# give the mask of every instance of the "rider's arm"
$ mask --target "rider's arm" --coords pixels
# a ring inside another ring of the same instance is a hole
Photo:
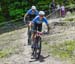
[[[37,9],[35,15],[36,13],[36,17],[39,13]]]
[[[36,16],[32,21],[32,23],[37,22],[38,18],[38,16]]]
[[[49,34],[49,28],[50,30],[49,24],[45,16],[43,19],[43,21],[46,23],[48,32]]]
[[[31,21],[30,26],[32,26],[33,27],[35,22],[38,20],[38,16],[37,16]]]
[[[30,8],[24,16],[24,23],[26,18],[26,17],[31,11],[31,10]]]
[[[27,12],[24,16],[24,23],[27,15],[28,15]]]
[[[50,28],[48,23],[47,25],[46,23],[47,27],[47,32],[49,33]]]

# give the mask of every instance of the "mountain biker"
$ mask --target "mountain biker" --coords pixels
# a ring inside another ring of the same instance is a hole
[[[40,33],[42,30],[42,23],[45,22],[47,26],[47,31],[49,34],[49,25],[47,20],[45,16],[45,12],[43,11],[39,11],[39,15],[37,16],[31,21],[30,26],[33,26],[33,31],[39,31]],[[32,38],[34,41],[35,33],[33,32],[32,37]]]
[[[28,30],[27,35],[28,33],[28,44],[32,44],[30,43],[31,33],[31,28],[29,26],[30,21],[31,22],[34,17],[38,15],[38,11],[35,6],[32,6],[31,9],[30,8],[24,16],[24,21],[26,25],[27,23]],[[26,21],[25,22],[25,20],[26,20]]]
[[[31,21],[34,17],[38,15],[38,9],[37,11],[36,6],[32,6],[31,9],[30,8],[24,16],[24,23],[27,16],[28,17],[28,21]],[[27,20],[26,22],[28,23]]]
[[[32,30],[33,31],[32,36],[32,46],[31,47],[33,51],[34,49],[32,48],[35,48],[34,42],[35,44],[34,40],[36,36],[36,31],[37,31],[41,32],[42,30],[42,23],[45,22],[47,26],[47,31],[49,34],[49,24],[45,16],[45,15],[44,11],[39,11],[39,15],[34,18],[29,25],[31,27],[32,26],[33,27]],[[32,56],[34,53],[35,52],[32,52]]]

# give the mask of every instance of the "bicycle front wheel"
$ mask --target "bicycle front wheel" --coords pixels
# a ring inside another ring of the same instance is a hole
[[[28,45],[31,45],[31,39],[32,41],[31,36],[31,31],[28,26]]]
[[[33,50],[34,56],[37,60],[38,59],[40,58],[41,50],[41,38],[39,37],[35,39],[34,42],[34,43],[33,47],[34,45]]]

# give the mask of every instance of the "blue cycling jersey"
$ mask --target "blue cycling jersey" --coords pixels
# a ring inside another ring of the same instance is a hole
[[[43,17],[40,21],[40,19],[39,15],[35,17],[32,21],[32,23],[36,23],[35,22],[38,24],[42,24],[40,23],[45,22],[46,24],[47,25],[48,25],[48,21],[47,21],[46,17]]]
[[[27,12],[27,14],[33,14],[38,15],[38,11],[36,10],[32,11],[32,9],[29,9]]]

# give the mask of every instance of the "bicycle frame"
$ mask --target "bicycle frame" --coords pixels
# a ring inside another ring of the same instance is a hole
[[[33,49],[33,56],[37,59],[39,59],[41,52],[41,38],[42,32],[37,32],[36,31],[34,40],[33,45],[35,47],[31,48]]]
[[[36,37],[40,37],[41,39],[41,35],[44,33],[40,32],[37,32],[36,35]]]

